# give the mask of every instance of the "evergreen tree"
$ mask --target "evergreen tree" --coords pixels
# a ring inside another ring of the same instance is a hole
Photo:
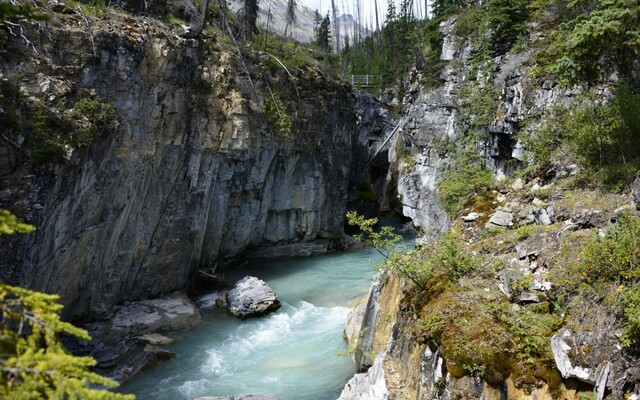
[[[256,26],[259,8],[259,0],[244,0],[243,7],[243,15],[245,34],[245,38],[251,35],[258,33],[257,24]]]
[[[287,2],[286,17],[286,24],[284,34],[285,38],[287,36],[287,32],[290,25],[295,26],[295,25],[297,21],[297,17],[295,12],[297,5],[297,0],[288,0]]]
[[[328,13],[321,21],[317,27],[316,34],[316,43],[321,50],[326,51],[330,51],[331,47],[331,36],[330,25],[331,23],[330,18]]]
[[[60,341],[60,335],[65,334],[84,340],[90,340],[88,332],[60,320],[60,314],[63,306],[56,303],[58,296],[45,294],[7,285],[0,281],[0,398],[9,400],[16,399],[69,399],[134,400],[135,396],[125,395],[97,389],[95,385],[113,387],[117,383],[88,370],[97,363],[90,357],[77,357],[69,354]],[[33,227],[18,221],[12,214],[5,210],[0,210],[0,234],[27,233],[33,231]]]

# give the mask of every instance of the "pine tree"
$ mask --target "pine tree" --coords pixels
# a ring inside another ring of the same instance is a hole
[[[320,20],[318,25],[318,19],[316,19],[316,23],[317,23],[315,32],[316,34],[316,43],[321,50],[326,51],[330,51],[331,36],[330,27],[331,21],[328,13],[324,18]],[[316,11],[316,18],[320,16]]]
[[[256,26],[259,8],[259,0],[244,0],[243,9],[243,14],[245,35],[245,39],[249,36],[253,35],[258,33],[257,24]]]
[[[286,24],[284,34],[285,38],[287,36],[287,32],[290,25],[294,27],[297,21],[297,17],[295,12],[297,5],[297,0],[288,0],[287,2],[286,17]]]

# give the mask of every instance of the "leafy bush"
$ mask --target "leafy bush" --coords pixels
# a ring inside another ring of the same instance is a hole
[[[491,186],[493,182],[493,176],[492,172],[486,169],[481,160],[469,158],[466,158],[467,161],[461,160],[453,171],[447,173],[444,179],[438,185],[438,194],[446,210],[451,214],[457,213],[460,209],[469,199],[474,194]]]
[[[100,101],[96,99],[85,97],[74,104],[73,109],[74,114],[82,116],[88,119],[92,123],[101,128],[102,128],[112,121],[115,115],[115,110],[109,103]]]
[[[604,238],[595,235],[585,246],[578,258],[578,263],[577,267],[587,283],[593,283],[597,281],[618,282],[629,282],[638,280],[640,276],[640,222],[638,218],[627,215],[622,215],[617,223],[609,228]]]
[[[454,376],[472,375],[481,377],[491,383],[499,383],[511,375],[515,381],[520,376],[531,375],[538,369],[537,360],[552,358],[549,342],[550,337],[561,327],[562,317],[548,313],[548,309],[539,305],[531,305],[514,310],[506,299],[496,290],[485,290],[484,287],[490,287],[488,282],[476,279],[453,286],[431,298],[423,307],[420,317],[420,328],[423,336],[441,346],[442,355],[447,361],[447,370]]]
[[[64,161],[65,151],[65,141],[62,135],[67,135],[71,130],[71,123],[47,111],[45,108],[41,107],[37,111],[34,118],[32,134],[28,138],[31,162],[34,166],[46,163],[59,163]]]
[[[119,399],[135,399],[133,395],[125,395],[94,389],[92,385],[115,387],[117,383],[88,370],[97,363],[90,357],[77,357],[69,354],[60,341],[58,336],[65,334],[84,340],[90,339],[87,332],[68,323],[61,321],[59,316],[62,306],[56,303],[58,296],[40,293],[6,285],[0,282],[0,305],[2,312],[0,323],[0,371],[0,394],[7,399],[48,398]]]
[[[623,85],[617,91],[613,102],[604,104],[596,102],[593,98],[586,98],[579,106],[556,106],[541,118],[546,122],[536,131],[520,133],[520,137],[537,164],[544,166],[551,163],[556,153],[563,152],[574,158],[591,182],[614,186],[630,182],[635,171],[640,164],[640,155],[636,149],[640,148],[640,96],[633,94],[632,88]]]
[[[569,290],[576,291],[576,282],[581,282],[585,288],[605,288],[613,285],[618,287],[618,292],[621,292],[620,301],[620,310],[623,315],[624,330],[622,340],[623,344],[627,346],[637,343],[640,338],[640,277],[640,218],[633,216],[622,214],[617,223],[609,227],[605,236],[601,237],[594,233],[585,243],[579,253],[576,262],[572,263],[566,274],[564,286]]]
[[[292,127],[291,117],[288,114],[285,106],[277,94],[273,94],[273,96],[267,96],[263,102],[264,111],[269,121],[278,132],[287,140],[291,139]]]

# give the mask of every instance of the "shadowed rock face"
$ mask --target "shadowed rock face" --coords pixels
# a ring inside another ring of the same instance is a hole
[[[50,21],[50,38],[38,43],[40,55],[24,54],[4,62],[3,70],[24,73],[21,85],[32,97],[65,99],[71,102],[94,92],[118,111],[119,128],[94,140],[90,147],[74,151],[69,163],[50,168],[52,178],[44,185],[31,184],[40,202],[31,220],[39,229],[15,247],[22,257],[21,283],[34,289],[60,294],[67,318],[93,317],[105,314],[110,306],[129,300],[148,298],[186,288],[194,271],[245,253],[249,249],[304,243],[321,243],[322,251],[342,238],[348,180],[352,157],[351,144],[356,125],[351,92],[344,86],[318,78],[299,88],[300,98],[293,111],[292,139],[288,140],[274,130],[262,112],[259,80],[255,92],[238,72],[233,50],[214,44],[182,39],[159,24],[132,18],[114,29],[98,24],[94,27],[95,56],[85,31],[73,31],[82,23],[58,25]],[[284,99],[291,84],[286,76],[274,79]],[[25,62],[36,56],[38,63]]]

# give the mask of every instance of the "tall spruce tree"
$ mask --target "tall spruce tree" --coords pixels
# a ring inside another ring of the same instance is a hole
[[[316,33],[316,42],[319,48],[324,51],[330,51],[331,47],[331,32],[330,27],[331,23],[330,18],[328,13],[320,22],[317,28]]]
[[[244,0],[243,7],[244,31],[245,35],[245,39],[249,36],[258,33],[257,24],[257,20],[259,8],[259,0]]]
[[[287,2],[286,17],[286,24],[284,34],[286,38],[289,26],[295,26],[295,25],[297,21],[296,11],[297,5],[297,0],[288,0]]]

